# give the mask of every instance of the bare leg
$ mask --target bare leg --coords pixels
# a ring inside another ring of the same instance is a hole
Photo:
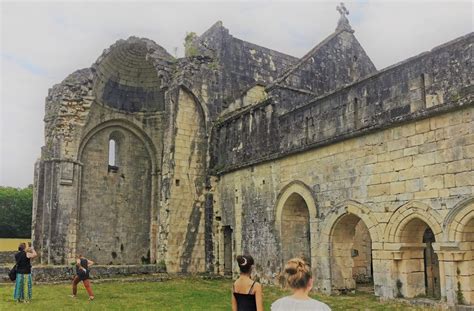
[[[72,283],[72,296],[75,297],[77,293],[77,285],[80,281],[80,278],[77,276],[75,276]]]

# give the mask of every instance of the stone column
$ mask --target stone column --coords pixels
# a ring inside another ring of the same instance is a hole
[[[372,245],[372,259],[374,290],[375,295],[384,298],[394,298],[395,293],[394,288],[396,285],[396,272],[394,275],[394,265],[398,262],[394,261],[394,256],[391,251],[383,250],[383,243],[373,242]]]
[[[465,264],[466,252],[461,250],[441,250],[437,252],[440,260],[440,272],[442,279],[441,293],[443,298],[445,298],[449,305],[454,305],[460,303],[465,303],[469,301],[458,301],[458,294],[464,294],[468,292],[470,287],[469,280],[469,270],[462,266],[464,262]]]
[[[158,255],[158,237],[159,233],[158,208],[159,201],[158,196],[160,192],[161,187],[160,183],[161,179],[161,174],[156,172],[156,168],[151,168],[154,170],[151,175],[151,201],[150,208],[151,212],[150,214],[151,218],[150,225],[150,263],[156,263]]]

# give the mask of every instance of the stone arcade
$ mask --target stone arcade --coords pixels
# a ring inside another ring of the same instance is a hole
[[[126,264],[165,263],[169,272],[207,272],[223,274],[235,272],[235,254],[248,253],[254,255],[261,280],[278,283],[283,263],[292,256],[303,256],[312,264],[318,289],[324,292],[343,292],[359,287],[372,287],[376,295],[388,298],[427,295],[452,304],[474,304],[474,122],[472,53],[474,37],[472,33],[385,69],[378,71],[356,38],[342,8],[337,30],[299,59],[235,38],[219,21],[201,36],[187,35],[185,57],[176,59],[151,40],[133,37],[115,42],[90,68],[78,70],[50,90],[46,102],[44,148],[35,168],[33,235],[43,264],[65,265],[80,251],[102,264]]]

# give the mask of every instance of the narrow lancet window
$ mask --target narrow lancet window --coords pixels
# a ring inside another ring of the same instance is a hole
[[[108,161],[108,172],[114,172],[114,173],[118,171],[118,162],[117,155],[118,147],[117,142],[115,139],[111,138],[110,140],[109,138]]]
[[[116,142],[114,139],[110,139],[109,142],[109,165],[112,166],[116,166],[116,156],[115,152],[116,148]]]

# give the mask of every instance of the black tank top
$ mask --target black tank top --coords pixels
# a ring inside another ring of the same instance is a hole
[[[77,277],[78,275],[80,279],[83,280],[89,279],[89,273],[88,264],[88,260],[85,258],[81,258],[80,261],[80,266],[87,270],[85,271],[77,266],[76,267],[76,271]]]
[[[254,281],[250,289],[249,290],[248,294],[246,294],[236,293],[234,287],[233,290],[233,294],[237,302],[237,310],[240,311],[256,311],[257,309],[255,295],[252,291],[256,281]]]
[[[28,258],[26,252],[24,251],[19,251],[15,256],[16,263],[17,273],[22,274],[30,274],[31,272],[31,265],[30,258]]]

